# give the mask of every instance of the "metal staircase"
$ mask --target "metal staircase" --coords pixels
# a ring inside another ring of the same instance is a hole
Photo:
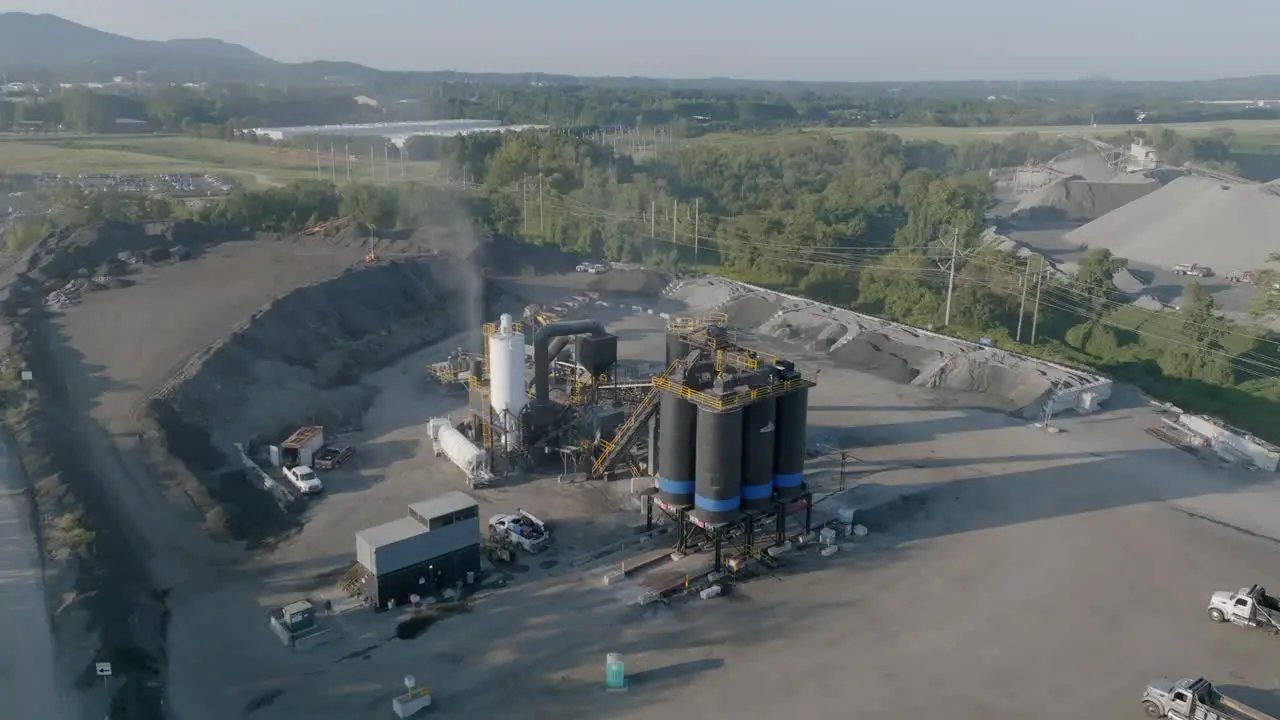
[[[610,467],[633,445],[641,430],[658,409],[660,394],[659,385],[668,380],[677,369],[695,362],[702,354],[701,349],[695,349],[685,358],[673,361],[662,374],[652,379],[649,387],[636,409],[619,428],[613,441],[600,440],[602,450],[588,474],[589,479],[597,479]]]
[[[635,410],[619,428],[613,441],[601,441],[603,450],[594,463],[588,477],[597,478],[629,449],[639,435],[640,431],[657,410],[659,405],[658,400],[660,392],[656,387],[651,387]]]

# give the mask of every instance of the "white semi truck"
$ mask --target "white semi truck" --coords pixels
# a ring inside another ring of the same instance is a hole
[[[1272,716],[1257,710],[1224,695],[1210,682],[1203,678],[1187,678],[1176,680],[1162,678],[1148,684],[1142,699],[1144,710],[1147,716],[1153,718],[1169,718],[1173,720],[1277,720]]]

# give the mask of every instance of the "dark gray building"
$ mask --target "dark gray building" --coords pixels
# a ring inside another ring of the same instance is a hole
[[[377,609],[385,609],[390,601],[400,604],[408,602],[411,595],[430,596],[465,581],[469,572],[475,578],[480,572],[481,538],[478,503],[461,491],[453,491],[432,499],[410,504],[408,516],[356,533],[356,556],[362,571],[361,594],[372,602]]]

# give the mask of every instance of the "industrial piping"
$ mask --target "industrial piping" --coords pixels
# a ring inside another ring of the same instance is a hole
[[[553,339],[588,333],[597,337],[607,334],[601,322],[586,320],[554,323],[543,326],[536,331],[534,338],[534,368],[535,402],[540,405],[549,403],[549,378],[551,361],[550,344]]]

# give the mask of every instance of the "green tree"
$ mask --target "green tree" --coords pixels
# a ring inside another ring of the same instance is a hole
[[[1073,278],[1073,283],[1078,291],[1088,298],[1088,302],[1095,316],[1105,313],[1118,294],[1114,279],[1116,275],[1127,268],[1127,259],[1114,256],[1110,250],[1105,248],[1099,248],[1090,251],[1080,262]]]

